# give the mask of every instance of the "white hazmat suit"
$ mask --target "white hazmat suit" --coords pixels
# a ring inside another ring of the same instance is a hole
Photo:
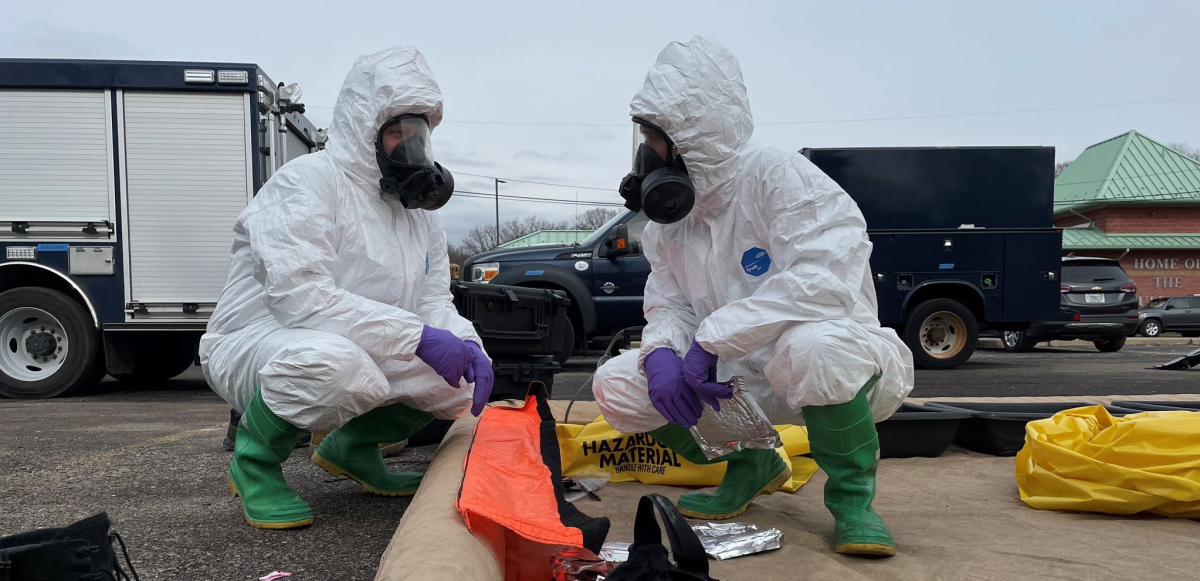
[[[442,120],[443,97],[427,63],[416,47],[397,47],[357,59],[348,75],[335,104],[327,149],[289,161],[265,184],[236,222],[229,279],[199,346],[203,369],[210,386],[240,412],[260,387],[265,404],[279,417],[303,430],[329,430],[379,406],[397,403],[449,420],[461,416],[471,406],[472,390],[464,381],[456,390],[415,355],[424,325],[448,330],[461,339],[482,343],[471,323],[459,316],[452,302],[446,236],[435,212],[404,209],[396,199],[381,196],[375,148],[377,132],[384,122],[403,113],[425,114],[431,130]]]
[[[801,154],[751,145],[753,122],[739,64],[725,46],[699,36],[686,43],[673,43],[663,50],[631,104],[631,115],[659,126],[679,149],[697,193],[694,209],[682,221],[667,225],[652,223],[643,231],[643,249],[653,268],[645,290],[645,325],[640,352],[627,352],[607,362],[596,373],[594,393],[605,418],[622,433],[648,432],[667,424],[649,400],[642,362],[655,349],[667,347],[683,358],[694,338],[705,350],[719,356],[718,380],[743,375],[747,389],[775,424],[802,423],[801,408],[846,403],[876,374],[883,374],[868,398],[876,422],[891,415],[914,386],[912,355],[893,330],[881,328],[869,263],[871,248],[864,219],[853,199]]]

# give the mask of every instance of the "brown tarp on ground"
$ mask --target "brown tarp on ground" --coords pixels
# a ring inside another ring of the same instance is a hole
[[[784,531],[783,548],[775,552],[710,563],[712,576],[721,580],[852,579],[893,580],[945,579],[954,580],[1068,579],[1073,581],[1200,578],[1196,557],[1200,552],[1200,523],[1188,520],[1061,513],[1033,510],[1019,500],[1012,469],[1013,460],[954,450],[937,459],[891,459],[882,461],[876,507],[894,531],[900,554],[887,560],[866,560],[838,555],[832,551],[833,520],[821,502],[825,475],[818,473],[801,491],[761,498],[736,520]],[[580,501],[587,513],[611,518],[610,540],[631,541],[634,509],[638,498],[646,492],[659,492],[674,500],[683,492],[679,489],[622,484],[600,490],[602,502]]]
[[[475,417],[468,415],[454,423],[437,452],[416,495],[404,515],[380,562],[376,578],[380,581],[396,581],[450,579],[466,581],[487,581],[503,579],[503,571],[492,547],[488,546],[485,536],[476,536],[468,532],[455,506],[455,500],[463,474],[463,463],[477,421]]]
[[[725,580],[843,579],[847,580],[994,579],[1135,580],[1200,579],[1200,522],[1149,516],[1123,517],[1041,511],[1027,507],[1018,498],[1012,458],[991,457],[954,448],[939,458],[889,459],[881,463],[876,507],[891,526],[899,546],[899,555],[887,560],[867,560],[836,555],[830,546],[834,522],[822,503],[823,473],[794,494],[779,493],[760,499],[738,520],[784,531],[782,550],[724,561],[711,561],[713,578]],[[469,535],[454,510],[453,497],[461,477],[462,452],[451,437],[438,453],[420,493],[414,501],[381,562],[378,580],[427,579],[498,580],[502,578],[488,547]],[[658,492],[676,500],[683,489],[624,483],[599,490],[602,501],[580,500],[579,507],[589,515],[610,517],[612,525],[608,540],[630,542],[637,501],[644,493]],[[571,421],[589,421],[598,413],[594,405],[586,402],[574,406]],[[1099,403],[1113,398],[1064,398]],[[1158,399],[1196,399],[1200,396],[1157,396]],[[560,418],[565,402],[551,402]],[[1040,398],[1011,398],[1007,401],[1045,401]],[[1152,397],[1115,397],[1119,399],[1157,399]],[[458,467],[458,477],[446,468]],[[453,434],[465,427],[456,424]]]

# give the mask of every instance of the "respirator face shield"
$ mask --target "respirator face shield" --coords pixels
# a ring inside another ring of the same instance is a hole
[[[402,115],[393,118],[383,124],[378,133],[377,150],[382,151],[388,160],[397,164],[433,167],[434,161],[431,138],[431,132],[427,119],[420,115]]]
[[[452,174],[434,160],[430,128],[426,117],[418,114],[406,114],[392,118],[383,124],[377,134],[376,143],[376,155],[381,173],[380,188],[383,193],[397,198],[406,209],[435,210],[445,205],[453,193],[454,183]]]
[[[685,218],[695,204],[695,191],[682,159],[674,145],[665,132],[650,122],[634,117],[635,133],[632,171],[620,182],[619,193],[625,201],[625,206],[632,211],[644,211],[650,220],[664,224],[674,223]]]

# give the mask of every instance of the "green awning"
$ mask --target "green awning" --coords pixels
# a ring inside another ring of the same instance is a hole
[[[1093,227],[1063,228],[1063,250],[1098,250],[1102,249],[1121,250],[1130,249],[1183,250],[1200,249],[1200,234],[1109,234]]]

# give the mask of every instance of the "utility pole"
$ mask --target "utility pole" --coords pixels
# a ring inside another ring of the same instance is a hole
[[[508,182],[495,177],[495,204],[496,220],[495,224],[496,242],[497,249],[501,245],[500,238],[500,229],[499,206],[499,184]]]

